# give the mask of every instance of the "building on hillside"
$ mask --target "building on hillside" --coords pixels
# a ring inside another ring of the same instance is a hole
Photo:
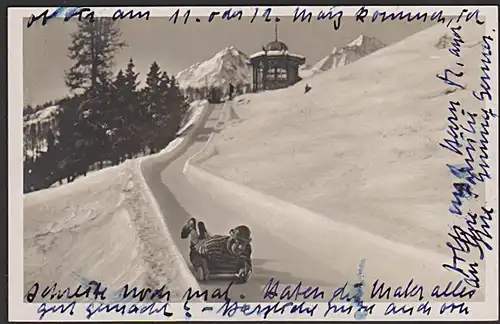
[[[257,92],[265,90],[271,90],[289,87],[290,86],[301,80],[299,73],[299,67],[305,63],[305,57],[297,54],[290,53],[286,44],[278,40],[278,26],[275,22],[275,40],[264,46],[262,51],[256,53],[250,56],[250,62],[253,72],[253,91]]]

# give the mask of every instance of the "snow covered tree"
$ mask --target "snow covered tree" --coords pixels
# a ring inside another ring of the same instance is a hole
[[[65,74],[66,78],[66,85],[73,91],[81,90],[85,91],[95,86],[99,82],[103,83],[110,77],[113,64],[114,54],[126,44],[120,40],[120,32],[116,25],[115,21],[107,17],[102,17],[92,20],[84,20],[78,21],[78,30],[72,34],[72,42],[68,49],[69,51],[69,58],[76,62]]]

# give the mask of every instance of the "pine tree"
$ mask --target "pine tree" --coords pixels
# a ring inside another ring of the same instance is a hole
[[[69,58],[76,62],[66,73],[66,84],[72,91],[81,90],[85,91],[96,86],[98,82],[104,83],[110,77],[113,64],[114,53],[126,45],[126,44],[120,40],[120,32],[115,24],[116,22],[110,18],[105,18],[101,17],[93,20],[94,21],[86,20],[78,21],[78,30],[72,34],[72,43],[69,49]]]
[[[125,74],[127,82],[127,87],[130,92],[131,95],[134,96],[136,91],[139,84],[137,80],[139,73],[135,73],[135,65],[132,58],[130,58],[128,65],[127,63],[127,68]]]
[[[178,83],[173,76],[170,80],[170,84],[166,99],[170,108],[169,113],[170,118],[168,128],[170,132],[170,140],[174,138],[176,133],[180,127],[186,113],[188,109],[188,104],[186,99],[183,95]]]
[[[155,111],[156,114],[154,120],[155,126],[157,130],[155,138],[155,147],[166,147],[171,140],[172,132],[171,122],[172,116],[173,105],[169,100],[169,96],[171,84],[171,78],[169,78],[166,72],[163,72],[160,78],[158,93],[158,104]]]
[[[89,99],[85,104],[85,109],[91,112],[89,117],[84,120],[89,126],[92,132],[87,135],[93,136],[92,145],[95,158],[95,162],[99,162],[99,168],[103,168],[103,161],[114,158],[114,153],[111,146],[117,129],[115,126],[117,120],[120,116],[119,107],[114,104],[113,96],[116,91],[112,82],[106,78],[104,82],[99,82],[95,88],[95,91],[91,91],[88,97]]]
[[[54,149],[55,153],[55,163],[58,169],[59,178],[67,178],[67,182],[72,182],[78,173],[85,174],[88,168],[93,162],[91,158],[92,142],[92,130],[86,119],[91,112],[84,110],[84,100],[83,96],[75,96],[75,97],[61,104],[61,109],[57,115],[59,127],[59,131],[58,142]]]
[[[97,161],[101,163],[109,153],[110,140],[107,134],[110,130],[108,124],[114,114],[111,103],[112,99],[112,90],[110,84],[111,69],[113,65],[114,54],[126,44],[120,41],[120,32],[111,18],[98,18],[92,21],[88,20],[78,21],[78,30],[72,34],[72,42],[69,48],[69,58],[73,60],[74,64],[65,74],[65,82],[72,92],[81,92],[75,97],[64,102],[65,109],[58,117],[58,123],[60,127],[59,135],[58,154],[67,155],[59,158],[70,182],[80,173],[85,174],[88,167]]]
[[[132,158],[134,155],[139,153],[141,149],[140,129],[141,113],[140,109],[141,103],[140,92],[137,90],[140,83],[138,80],[139,74],[135,72],[135,66],[134,61],[130,58],[125,74],[126,82],[124,88],[124,97],[126,101],[124,104],[124,122],[127,128],[127,132],[128,136],[127,141],[127,146],[125,152],[125,158]]]
[[[125,124],[125,120],[127,99],[127,91],[126,87],[127,81],[125,76],[122,70],[119,70],[115,79],[113,82],[112,93],[112,100],[108,111],[106,133],[109,139],[110,149],[110,157],[113,164],[114,165],[118,164],[122,159],[125,154],[124,150],[125,144],[128,138],[127,129]]]
[[[158,113],[161,103],[161,98],[160,87],[162,72],[161,74],[160,68],[156,62],[153,62],[147,75],[146,82],[146,86],[143,90],[143,100],[144,108],[141,120],[141,131],[144,144],[150,148],[151,153],[156,152],[155,138],[157,137],[157,129],[156,120],[160,117]]]

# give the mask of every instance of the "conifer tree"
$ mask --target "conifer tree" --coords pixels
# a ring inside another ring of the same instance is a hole
[[[141,120],[142,137],[144,142],[150,149],[152,153],[156,152],[155,138],[157,131],[156,119],[159,119],[158,111],[161,101],[160,87],[161,79],[161,73],[160,68],[156,62],[153,62],[147,75],[146,82],[146,86],[143,90],[143,98],[144,108]]]
[[[90,113],[89,111],[83,110],[83,105],[84,101],[82,96],[75,96],[75,97],[61,104],[61,109],[57,114],[59,129],[58,143],[55,148],[55,164],[58,169],[58,174],[60,178],[67,178],[68,182],[72,182],[78,173],[85,174],[88,168],[92,163],[91,157],[92,141],[92,136],[85,135],[92,131],[86,120]]]
[[[127,82],[127,87],[129,90],[131,94],[135,96],[135,93],[139,84],[137,80],[139,75],[140,74],[135,72],[135,66],[134,62],[132,58],[130,58],[129,63],[128,61],[127,68],[125,74]]]
[[[170,107],[169,112],[170,119],[169,122],[170,137],[173,138],[180,127],[182,120],[183,120],[188,108],[187,100],[183,95],[178,83],[173,76],[170,80],[169,90],[167,94],[167,101]]]
[[[158,147],[166,147],[171,140],[172,130],[171,125],[172,111],[173,107],[172,102],[169,101],[169,97],[171,82],[171,78],[169,78],[166,72],[163,72],[160,78],[158,93],[158,103],[156,107],[155,113],[156,113],[154,120],[155,126],[157,130],[155,134],[155,145]]]
[[[125,145],[129,138],[127,131],[127,126],[125,122],[125,118],[127,113],[126,109],[127,101],[127,80],[122,70],[119,70],[113,84],[112,91],[113,89],[111,106],[109,110],[111,113],[108,117],[107,129],[106,129],[110,144],[110,156],[113,163],[115,165],[122,161],[126,152],[124,151]]]
[[[64,108],[57,117],[59,126],[59,131],[57,153],[63,155],[59,157],[59,162],[70,182],[79,174],[85,174],[89,166],[97,161],[101,163],[109,153],[110,143],[108,133],[110,131],[108,123],[113,120],[114,111],[111,102],[112,97],[110,79],[114,56],[117,51],[126,44],[120,40],[120,32],[112,18],[101,18],[93,20],[86,20],[78,21],[78,30],[71,35],[72,41],[68,49],[70,59],[74,60],[74,65],[65,72],[65,82],[71,91],[78,93],[74,97],[60,103]]]
[[[66,84],[72,91],[83,90],[85,91],[97,85],[98,82],[104,83],[110,77],[115,53],[127,44],[120,40],[120,32],[116,25],[115,21],[107,17],[102,17],[92,20],[94,21],[86,20],[78,21],[78,30],[72,34],[72,42],[68,49],[70,58],[76,63],[66,72]]]
[[[92,131],[88,135],[93,137],[92,145],[95,158],[95,162],[99,162],[99,168],[102,168],[104,161],[113,158],[114,154],[111,147],[117,129],[115,126],[117,117],[119,119],[119,114],[118,107],[114,105],[113,98],[115,91],[114,86],[111,80],[105,79],[104,83],[99,82],[93,91],[90,92],[89,100],[85,104],[85,109],[91,112],[90,116],[84,121],[89,124]]]
[[[141,103],[138,88],[139,84],[138,79],[139,73],[135,73],[135,65],[131,57],[129,61],[125,74],[126,81],[124,98],[126,98],[125,111],[125,116],[124,121],[127,126],[129,136],[127,148],[127,155],[131,158],[135,154],[139,153],[141,144],[140,135],[140,126],[141,114],[140,107]]]

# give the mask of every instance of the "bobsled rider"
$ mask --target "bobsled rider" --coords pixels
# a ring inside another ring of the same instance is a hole
[[[190,243],[191,253],[195,253],[208,258],[211,262],[224,263],[244,261],[251,272],[252,265],[251,260],[251,231],[247,226],[243,225],[238,226],[230,230],[229,235],[210,235],[207,231],[204,222],[198,222],[199,233],[196,229],[196,220],[192,217],[182,229],[181,234],[181,238],[185,239],[189,237]]]

